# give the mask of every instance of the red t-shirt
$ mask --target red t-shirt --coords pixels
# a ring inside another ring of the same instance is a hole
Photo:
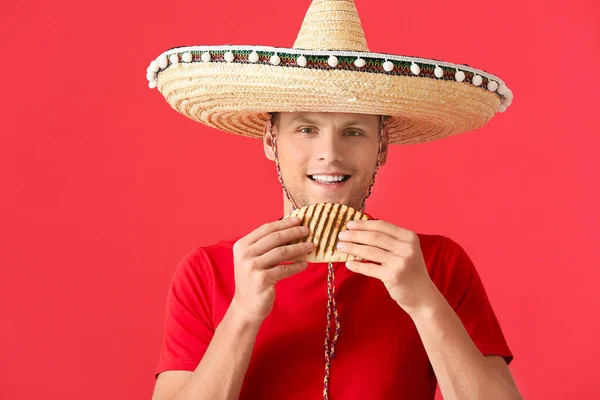
[[[329,397],[333,399],[434,399],[437,383],[434,373],[413,321],[389,295],[382,282],[350,271],[341,263],[334,263],[336,282],[336,298],[341,329],[336,348],[336,355],[331,364]],[[239,399],[317,399],[322,397],[325,362],[324,350],[327,298],[327,263],[310,263],[305,271],[279,282],[273,311],[264,322],[259,331]],[[192,250],[178,265],[167,297],[164,339],[155,376],[166,370],[195,370],[207,348],[216,328],[224,316],[234,294],[233,255],[232,249],[234,240]],[[460,318],[474,343],[484,355],[501,355],[510,363],[513,358],[474,265],[460,245],[445,236],[419,234],[420,244],[429,273],[433,281]]]

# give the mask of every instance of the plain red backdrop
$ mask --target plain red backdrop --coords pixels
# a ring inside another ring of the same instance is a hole
[[[261,142],[208,129],[175,113],[156,90],[149,90],[145,76],[148,62],[170,47],[199,44],[259,44],[291,47],[310,1],[119,1],[89,2],[62,0],[54,2],[4,1],[0,16],[1,76],[0,217],[0,399],[149,399],[162,333],[165,296],[175,266],[190,248],[247,232],[282,215],[282,199],[273,165],[263,157]],[[500,2],[394,1],[356,1],[371,50],[441,59],[470,65],[499,75],[515,93],[513,105],[481,130],[427,144],[392,148],[388,165],[382,168],[366,210],[413,231],[449,235],[463,246],[475,262],[516,359],[511,367],[524,397],[530,400],[588,399],[597,396],[600,325],[597,319],[599,266],[598,103],[599,7],[596,1],[509,0]]]

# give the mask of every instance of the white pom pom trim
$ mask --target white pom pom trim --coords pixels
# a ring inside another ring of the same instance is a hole
[[[513,100],[512,97],[504,97],[501,102],[505,107],[509,107],[512,103]]]
[[[506,111],[507,107],[501,104],[500,103],[498,110],[499,112],[504,113]]]
[[[155,73],[150,71],[150,72],[147,73],[146,77],[149,82],[152,81],[156,79],[156,75]]]
[[[442,78],[444,73],[442,68],[437,65],[434,71],[434,75],[438,78]]]
[[[177,54],[172,54],[169,58],[169,60],[171,64],[175,64],[179,63],[179,58]]]
[[[479,75],[475,74],[472,80],[472,84],[476,86],[480,86],[482,84],[483,80],[483,78]]]
[[[201,60],[206,63],[211,61],[211,56],[209,52],[204,52],[201,56]]]
[[[465,79],[465,75],[463,71],[456,70],[458,71],[455,74],[455,78],[457,82],[463,82]]]
[[[230,51],[229,51],[225,53],[224,58],[226,62],[231,63],[233,60],[234,62],[234,54]]]
[[[394,65],[393,62],[392,62],[388,60],[389,61],[387,61],[383,63],[383,67],[386,72],[390,72],[394,69]]]
[[[248,59],[249,61],[253,63],[256,63],[259,59],[258,53],[256,51],[253,51],[249,54]]]
[[[148,87],[151,89],[153,89],[157,87],[157,81],[155,80],[149,82]]]
[[[502,84],[498,87],[497,92],[497,93],[501,95],[505,95],[507,93],[508,89],[505,84]]]
[[[496,91],[498,88],[498,83],[496,81],[490,80],[488,83],[487,88],[492,92]]]
[[[336,56],[332,55],[328,58],[328,65],[331,67],[336,67],[338,64],[338,58]]]
[[[415,63],[413,62],[410,68],[412,73],[415,75],[419,75],[420,71],[420,67]]]
[[[149,69],[154,72],[158,72],[159,68],[158,64],[156,60],[153,60],[150,64]]]
[[[279,65],[281,60],[279,56],[276,54],[274,54],[274,55],[270,57],[270,63],[273,65]]]
[[[168,61],[166,56],[164,55],[158,59],[158,66],[162,69],[166,68],[168,64]]]
[[[190,63],[191,62],[193,58],[191,53],[189,52],[187,52],[182,55],[182,61],[188,63]]]
[[[307,60],[305,56],[303,55],[302,55],[298,57],[296,61],[299,66],[304,67],[307,65]]]

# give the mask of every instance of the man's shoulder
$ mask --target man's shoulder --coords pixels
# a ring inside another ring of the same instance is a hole
[[[233,245],[240,238],[229,238],[213,242],[212,244],[197,244],[191,247],[181,258],[174,272],[174,279],[179,280],[183,279],[188,281],[212,279],[215,275],[221,275],[233,267]]]
[[[234,245],[237,241],[244,236],[235,236],[237,237],[232,237],[213,242],[212,244],[204,245],[200,245],[196,247],[196,250],[201,251],[208,253],[231,253]]]
[[[236,241],[237,241],[242,237],[230,237],[232,238],[227,238],[207,244],[198,244],[192,247],[184,257],[184,261],[189,261],[193,260],[196,264],[200,263],[201,264],[205,263],[214,264],[220,264],[222,260],[232,258],[233,251],[233,247]]]
[[[436,253],[442,252],[454,241],[449,237],[442,234],[435,234],[429,233],[415,232],[418,237],[420,247],[423,252]]]
[[[470,284],[477,273],[475,265],[464,247],[455,239],[449,235],[437,234],[424,234],[418,233],[420,246],[429,272],[432,279],[442,290],[446,295],[451,290],[456,290],[460,291],[462,286]]]
[[[465,250],[457,241],[448,235],[440,234],[433,234],[417,233],[421,250],[431,272],[435,272],[435,270],[444,270],[446,274],[456,269],[464,269],[471,266],[466,264],[470,264],[470,260]]]

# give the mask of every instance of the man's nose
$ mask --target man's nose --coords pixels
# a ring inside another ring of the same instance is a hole
[[[327,131],[322,133],[318,139],[317,144],[317,156],[320,161],[324,161],[330,163],[343,161],[343,152],[342,146],[340,142],[340,138],[333,132]]]

